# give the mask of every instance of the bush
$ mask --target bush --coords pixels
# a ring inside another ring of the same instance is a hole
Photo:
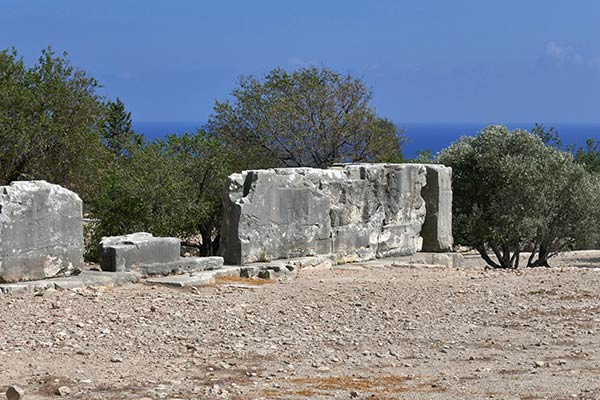
[[[582,166],[575,163],[571,154],[546,145],[540,137],[523,130],[509,131],[505,126],[488,126],[475,137],[463,137],[456,143],[441,152],[436,161],[453,168],[453,218],[455,241],[460,244],[475,247],[489,266],[496,268],[518,268],[520,252],[532,251],[526,266],[548,266],[548,259],[560,252],[593,235],[600,225],[600,182],[596,176],[587,172]]]
[[[232,162],[228,152],[214,139],[201,131],[196,134],[172,135],[167,139],[130,146],[123,155],[114,160],[90,202],[90,216],[100,221],[95,227],[88,251],[88,258],[95,259],[95,248],[101,237],[143,231],[162,236],[176,236],[184,240],[196,235],[202,235],[201,255],[213,255],[216,250],[222,212],[222,196],[227,176],[232,172]]]

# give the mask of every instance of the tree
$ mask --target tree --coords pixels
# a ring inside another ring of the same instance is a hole
[[[126,155],[128,149],[133,145],[141,145],[142,137],[134,132],[132,128],[131,112],[126,111],[124,103],[117,97],[116,101],[108,101],[106,104],[106,114],[103,132],[103,142],[113,155],[118,158]]]
[[[59,57],[49,48],[43,51],[37,63],[29,69],[14,49],[0,51],[0,184],[6,184],[14,180],[25,179],[43,179],[67,187],[85,195],[95,180],[102,153],[100,138],[104,109],[102,100],[95,92],[99,86],[96,80],[90,77],[82,70],[70,65],[65,53]]]
[[[90,202],[90,214],[100,221],[94,232],[93,244],[97,243],[101,237],[141,231],[145,231],[162,236],[175,236],[185,240],[196,235],[201,235],[202,243],[200,250],[201,255],[215,255],[218,245],[218,234],[222,212],[222,192],[228,175],[233,172],[233,159],[220,142],[202,131],[195,134],[171,135],[165,140],[158,140],[131,147],[127,156],[114,163],[109,174],[105,175],[99,189]],[[95,250],[93,246],[89,254],[93,258]]]
[[[291,73],[278,68],[271,71],[262,82],[252,76],[242,77],[232,93],[233,101],[217,101],[207,126],[209,131],[225,143],[238,154],[238,161],[245,167],[300,166],[326,167],[338,162],[381,161],[400,161],[403,138],[391,121],[378,116],[370,104],[372,93],[361,80],[348,75],[341,75],[326,68],[309,67],[300,69]]]
[[[518,268],[521,252],[531,250],[527,263],[529,267],[548,266],[548,259],[589,235],[598,228],[600,196],[600,183],[597,177],[586,172],[583,167],[574,162],[572,155],[547,145],[537,136],[522,130],[509,131],[505,126],[488,126],[475,137],[462,137],[457,143],[442,151],[437,161],[453,168],[453,197],[454,231],[456,242],[474,247],[490,267],[498,268]]]
[[[581,147],[576,150],[575,154],[575,160],[586,168],[590,172],[600,173],[600,140],[595,140],[591,138],[586,140],[586,148]]]

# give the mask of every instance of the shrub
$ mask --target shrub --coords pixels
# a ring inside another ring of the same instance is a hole
[[[436,161],[453,168],[453,218],[455,242],[474,247],[490,267],[498,268],[518,268],[520,253],[529,249],[531,253],[527,261],[529,267],[548,266],[548,259],[593,234],[599,228],[600,204],[600,183],[597,176],[589,173],[580,165],[575,163],[571,154],[546,145],[540,137],[523,130],[509,131],[505,126],[489,126],[474,137],[462,137],[459,141],[440,153]]]

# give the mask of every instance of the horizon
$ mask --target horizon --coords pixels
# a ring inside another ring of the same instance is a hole
[[[429,150],[434,154],[449,146],[462,136],[471,136],[476,134],[485,127],[497,123],[477,122],[466,122],[462,123],[456,122],[445,123],[441,122],[395,122],[399,130],[407,141],[402,146],[402,153],[406,158],[415,158],[419,152]],[[180,135],[184,133],[194,133],[197,129],[202,127],[207,122],[189,121],[134,121],[133,126],[134,130],[152,140],[165,138],[169,134]],[[587,139],[600,137],[600,123],[581,123],[555,122],[553,123],[541,123],[546,129],[553,128],[558,134],[564,146],[574,145],[575,149],[585,147]],[[504,125],[511,129],[524,129],[529,131],[535,126],[536,122],[509,122],[498,125]]]
[[[262,0],[250,3],[242,1],[208,4],[186,1],[171,3],[147,1],[142,8],[135,2],[106,1],[99,4],[80,3],[73,0],[59,0],[54,2],[5,0],[0,18],[0,49],[15,47],[28,64],[37,59],[41,50],[50,45],[57,53],[68,52],[72,64],[85,70],[103,85],[100,94],[112,99],[121,98],[135,121],[205,121],[212,111],[215,99],[227,100],[242,74],[261,78],[277,66],[290,70],[309,65],[323,66],[361,78],[374,92],[372,104],[380,116],[405,123],[477,124],[481,121],[558,121],[562,124],[600,123],[597,106],[600,102],[600,44],[596,39],[600,34],[596,18],[600,13],[600,3],[587,0],[573,4],[550,4],[537,0],[524,3],[516,0],[494,3],[473,0],[402,2],[386,0],[373,4],[356,1],[306,2],[283,5],[273,0]]]

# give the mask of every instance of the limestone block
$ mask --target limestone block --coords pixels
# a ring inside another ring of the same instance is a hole
[[[174,273],[179,273],[214,270],[220,270],[223,266],[223,257],[181,257],[176,261],[149,263],[144,263],[136,265],[136,272],[143,276],[156,275],[166,275]]]
[[[176,238],[164,237],[155,237],[149,233],[141,232],[127,235],[110,237],[103,237],[99,245],[99,252],[101,268],[105,271],[130,271],[138,265],[143,264],[166,263],[179,261],[180,257],[180,240]]]
[[[423,251],[432,252],[442,252],[451,251],[453,246],[452,225],[452,192],[451,183],[452,169],[446,166],[430,164],[432,165],[425,165],[427,172],[427,184],[422,191],[422,195],[426,203],[426,216],[425,221],[421,230],[421,235],[423,239]]]
[[[83,243],[82,202],[77,194],[59,186],[42,181],[18,181],[6,186],[0,186],[0,282],[13,282],[35,280],[69,275],[83,267]]]
[[[243,264],[289,258],[334,254],[339,262],[363,261],[386,256],[413,254],[421,249],[422,241],[420,234],[425,217],[426,207],[421,192],[426,183],[426,167],[421,164],[346,164],[327,169],[301,168],[289,168],[246,171],[230,176],[224,201],[224,217],[222,230],[221,251],[227,264]]]
[[[330,252],[331,246],[329,214],[329,198],[319,189],[315,171],[308,168],[299,168],[294,171],[282,169],[247,171],[229,176],[228,189],[224,206],[224,220],[221,245],[226,264],[245,264],[250,262],[315,255]]]

